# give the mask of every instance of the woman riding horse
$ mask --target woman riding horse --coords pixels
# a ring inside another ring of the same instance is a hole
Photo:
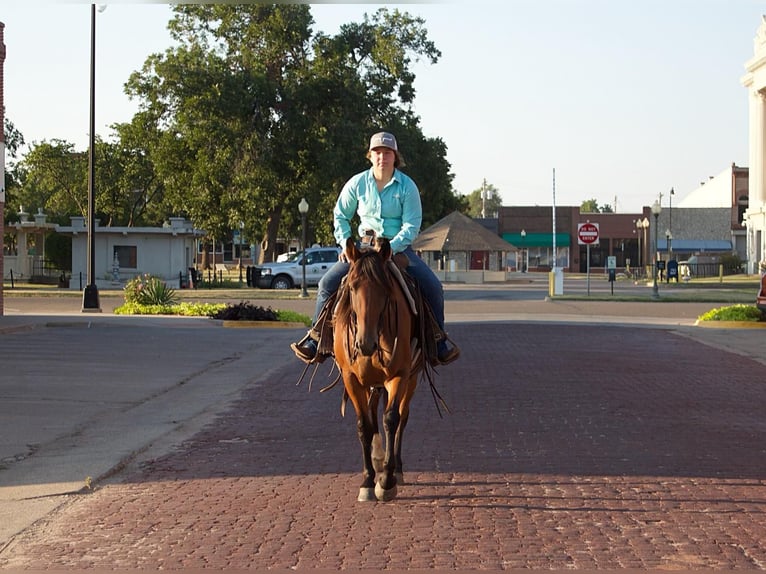
[[[352,235],[351,221],[356,214],[360,217],[359,233],[362,237],[372,234],[377,237],[389,239],[392,252],[406,255],[408,262],[407,273],[413,277],[430,306],[439,329],[444,333],[444,300],[442,284],[427,264],[412,250],[411,243],[419,233],[422,221],[422,208],[419,191],[413,180],[398,169],[404,165],[395,137],[386,131],[371,136],[367,157],[372,163],[371,168],[352,177],[344,186],[334,208],[334,232],[338,245],[343,246]],[[349,271],[349,263],[343,253],[339,260],[320,280],[317,295],[315,314],[313,320],[315,324],[327,301],[337,290],[343,278]],[[291,347],[299,358],[306,362],[313,362],[317,355],[317,342],[310,331],[302,340],[292,343]],[[447,344],[446,336],[437,341],[437,364],[448,364],[459,357],[459,348]]]

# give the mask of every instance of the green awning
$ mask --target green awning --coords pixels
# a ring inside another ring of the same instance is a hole
[[[505,233],[501,235],[503,239],[518,248],[543,247],[553,247],[553,233],[527,233],[523,238],[520,233]],[[556,233],[556,247],[570,246],[570,236],[566,233]]]

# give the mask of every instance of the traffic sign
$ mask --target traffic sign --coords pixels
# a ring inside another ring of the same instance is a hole
[[[578,223],[578,245],[587,245],[598,244],[599,240],[599,228],[597,223],[586,222],[586,223]]]

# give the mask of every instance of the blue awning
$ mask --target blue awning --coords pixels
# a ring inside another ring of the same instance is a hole
[[[676,252],[732,252],[733,250],[731,242],[726,240],[697,240],[671,239],[671,248]],[[666,238],[658,240],[658,251],[662,252],[667,250],[668,242]]]

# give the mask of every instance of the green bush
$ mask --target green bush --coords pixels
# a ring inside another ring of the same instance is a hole
[[[127,283],[124,289],[124,295],[126,303],[136,303],[140,305],[174,305],[177,301],[177,296],[175,290],[171,288],[162,280],[149,274],[145,274],[134,278]]]
[[[713,309],[697,317],[699,321],[736,321],[755,322],[764,321],[764,315],[760,309],[754,305],[738,304],[729,306]]]
[[[113,309],[115,314],[124,315],[172,315],[196,317],[212,317],[228,306],[222,303],[193,303],[185,302],[169,304],[143,304],[133,301]]]
[[[247,302],[242,302],[236,305],[228,305],[213,316],[214,319],[229,320],[266,321],[278,321],[278,317],[275,311],[270,308],[266,309],[261,306],[256,306]]]

